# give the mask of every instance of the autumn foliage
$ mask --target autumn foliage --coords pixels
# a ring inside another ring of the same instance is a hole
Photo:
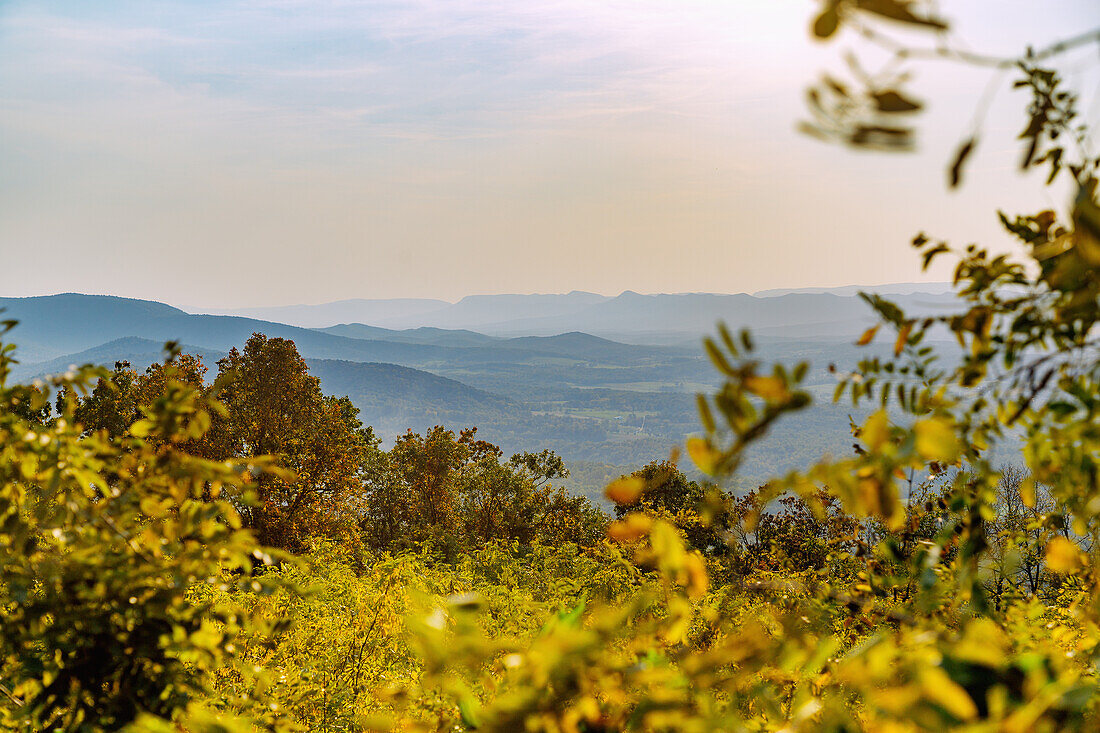
[[[698,477],[689,479],[677,454],[643,467],[606,487],[614,518],[554,485],[566,468],[551,451],[505,456],[471,428],[407,433],[385,448],[346,398],[325,396],[292,342],[257,334],[219,363],[211,380],[200,360],[174,350],[144,371],[87,367],[29,386],[8,383],[15,347],[0,348],[0,725],[5,730],[128,731],[742,731],[1090,731],[1100,729],[1100,373],[1100,203],[1096,202],[1098,158],[1088,156],[1074,96],[1044,63],[1065,49],[1100,40],[1092,33],[1006,63],[938,44],[919,53],[897,46],[897,63],[928,56],[1015,70],[1030,99],[1022,134],[1024,170],[1038,167],[1076,192],[1067,217],[1048,210],[1000,218],[1025,253],[1020,259],[917,235],[912,246],[924,264],[953,256],[957,312],[916,318],[878,294],[863,296],[879,321],[858,343],[888,338],[887,354],[836,367],[836,398],[853,404],[852,452],[827,457],[739,496],[722,489],[772,426],[814,402],[804,383],[810,364],[763,364],[749,335],[720,326],[705,346],[723,384],[700,402],[701,431],[684,445]],[[920,109],[896,80],[864,76],[863,91],[828,78],[810,96],[813,134],[863,148],[907,148],[914,133],[908,117]],[[939,34],[947,25],[923,3],[894,0],[822,0],[811,30],[825,40],[849,27],[882,44],[881,21]],[[942,359],[932,334],[949,333],[962,347],[961,358]],[[948,174],[957,186],[976,142],[964,140]]]

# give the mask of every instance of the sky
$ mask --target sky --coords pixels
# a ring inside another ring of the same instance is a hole
[[[956,145],[974,129],[974,112],[991,72],[937,63],[917,66],[911,88],[929,107],[917,120],[921,144],[914,154],[866,154],[824,144],[797,132],[806,87],[825,70],[845,74],[842,53],[852,48],[872,67],[883,59],[847,31],[829,44],[814,43],[808,32],[815,4],[806,0],[200,0],[5,1],[0,4],[0,296],[22,296],[74,291],[146,298],[187,306],[230,307],[323,302],[348,298],[432,297],[454,300],[468,294],[547,292],[750,292],[763,289],[948,279],[947,268],[923,274],[907,243],[916,232],[1007,249],[993,212],[1067,207],[1069,192],[1015,173],[1024,98],[1001,78],[963,191],[947,192],[944,173]],[[1090,0],[1032,0],[958,0],[941,2],[959,44],[1005,55],[1100,25],[1100,3]],[[1063,71],[1082,94],[1081,108],[1095,121],[1100,109],[1096,48],[1066,58]]]

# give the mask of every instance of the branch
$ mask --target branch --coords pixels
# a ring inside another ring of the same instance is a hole
[[[998,69],[1007,69],[1015,67],[1022,61],[1038,62],[1059,55],[1078,47],[1100,42],[1100,27],[1076,36],[1068,38],[1036,51],[1029,49],[1024,55],[1016,57],[1005,57],[978,53],[942,46],[934,48],[911,48],[863,23],[857,21],[853,25],[856,31],[867,40],[895,53],[898,58],[919,58],[935,60],[943,60]]]

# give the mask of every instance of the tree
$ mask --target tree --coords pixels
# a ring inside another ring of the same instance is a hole
[[[544,486],[555,479],[569,477],[569,472],[562,458],[546,448],[538,453],[525,452],[515,454],[507,461],[513,471],[521,473],[530,480],[537,489]]]
[[[591,546],[597,542],[605,524],[602,512],[591,507],[583,497],[572,497],[549,482],[568,474],[561,459],[550,451],[516,454],[503,463],[501,448],[477,438],[475,428],[462,430],[458,435],[438,425],[423,436],[410,431],[398,439],[385,458],[386,466],[368,486],[365,505],[368,516],[362,526],[374,547],[408,547],[431,539],[451,558],[463,547],[467,549],[499,540],[511,540],[526,546],[534,542],[571,542]]]
[[[9,389],[9,404],[8,409],[15,415],[29,424],[41,426],[46,426],[52,421],[53,410],[42,388],[34,386],[12,385]]]
[[[111,438],[123,435],[140,416],[139,405],[136,400],[134,385],[137,375],[128,361],[120,361],[115,363],[114,369],[109,376],[99,378],[91,394],[79,399],[73,413],[74,420],[88,432],[104,431]],[[64,403],[69,396],[64,393],[58,393],[58,412],[62,411]]]
[[[524,544],[530,544],[535,539],[538,508],[534,484],[528,477],[514,470],[511,465],[499,463],[499,456],[487,454],[465,467],[459,492],[459,508],[465,535],[482,543],[497,539],[513,539]]]
[[[419,542],[432,535],[450,542],[457,542],[456,533],[459,527],[457,490],[462,469],[472,457],[471,444],[473,432],[465,431],[458,436],[441,426],[436,426],[422,437],[410,431],[398,439],[389,453],[392,481],[386,489],[388,493],[381,503],[393,517],[383,520],[394,525],[385,532],[391,539],[400,542]]]
[[[138,374],[127,361],[116,362],[112,373],[99,378],[90,394],[77,397],[72,418],[88,433],[100,432],[110,439],[116,439],[127,433],[132,425],[144,416],[144,411],[165,395],[171,381],[181,383],[200,391],[206,390],[205,380],[206,368],[199,357],[179,352],[173,344],[169,344],[166,361],[149,365],[142,374]],[[211,458],[211,448],[206,434],[187,445],[188,453]],[[72,395],[72,388],[66,388],[57,395],[58,412],[63,409],[63,405]]]
[[[1048,519],[1057,512],[1057,506],[1043,486],[1033,485],[1034,496],[1025,496],[1025,485],[1029,478],[1027,469],[1015,464],[1006,464],[1000,468],[1000,479],[996,487],[995,516],[988,522],[990,579],[985,586],[995,604],[1000,607],[1005,597],[1035,596],[1040,591],[1047,576],[1044,565],[1045,548],[1052,534],[1070,538],[1068,522],[1060,522],[1057,528]]]
[[[220,458],[246,461],[273,455],[284,472],[259,476],[251,493],[235,497],[245,525],[265,544],[294,551],[302,550],[313,537],[326,537],[343,542],[358,543],[358,518],[353,511],[361,488],[361,472],[366,453],[377,444],[370,429],[362,426],[349,399],[323,396],[318,379],[312,376],[292,341],[253,334],[241,352],[235,348],[218,363],[224,414],[215,420],[211,433],[213,449]]]
[[[824,569],[830,553],[853,550],[859,524],[843,511],[839,501],[823,489],[813,497],[817,510],[800,496],[786,496],[778,500],[777,511],[762,511],[755,524],[756,563],[798,571]],[[755,496],[749,496],[750,503],[755,501]]]
[[[673,460],[654,460],[631,475],[642,489],[632,501],[616,502],[615,515],[620,519],[632,512],[642,511],[668,519],[683,533],[690,547],[706,554],[722,554],[729,548],[723,534],[728,531],[730,504],[728,497],[713,491],[708,493],[697,481],[689,481]]]

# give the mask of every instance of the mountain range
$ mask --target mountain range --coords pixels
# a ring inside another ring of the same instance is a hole
[[[631,291],[612,297],[577,292],[560,295],[474,296],[450,305],[442,301],[346,301],[318,306],[287,306],[279,313],[300,325],[243,315],[191,313],[163,303],[110,296],[67,294],[25,298],[0,298],[1,317],[20,322],[4,339],[18,344],[12,379],[23,381],[85,363],[109,366],[122,359],[139,369],[164,357],[163,343],[173,340],[216,372],[218,359],[257,332],[293,340],[327,394],[348,395],[361,411],[361,418],[387,442],[409,429],[420,432],[440,423],[454,429],[477,426],[481,436],[510,452],[551,448],[579,468],[578,475],[604,477],[668,455],[669,448],[700,428],[693,394],[712,391],[721,380],[701,350],[701,340],[721,318],[732,327],[753,327],[761,360],[811,361],[808,388],[822,398],[816,406],[784,422],[745,462],[741,475],[748,484],[822,455],[849,449],[848,409],[828,402],[835,379],[826,367],[831,363],[849,365],[870,352],[854,347],[854,339],[873,319],[867,306],[855,295],[830,292],[794,292],[728,295],[702,294],[642,295]],[[911,311],[931,312],[951,306],[950,295],[899,286],[895,300]],[[369,312],[380,315],[376,323],[326,321]],[[601,487],[577,483],[572,487],[595,497]],[[870,354],[889,347],[873,344]]]
[[[752,294],[719,294],[705,293],[641,294],[629,290],[613,297],[578,291],[562,294],[468,296],[455,303],[421,299],[404,311],[400,305],[409,301],[381,300],[340,301],[336,303],[204,312],[244,316],[309,327],[328,327],[357,323],[393,331],[425,328],[469,330],[492,336],[550,335],[573,331],[639,343],[674,343],[712,331],[716,322],[722,319],[733,326],[765,329],[773,335],[798,337],[824,329],[834,335],[857,333],[874,321],[869,309],[857,296],[858,286],[827,289],[773,290]],[[934,312],[950,305],[954,299],[947,284],[928,284],[904,283],[875,288],[876,292],[892,296],[907,309],[921,313]]]

